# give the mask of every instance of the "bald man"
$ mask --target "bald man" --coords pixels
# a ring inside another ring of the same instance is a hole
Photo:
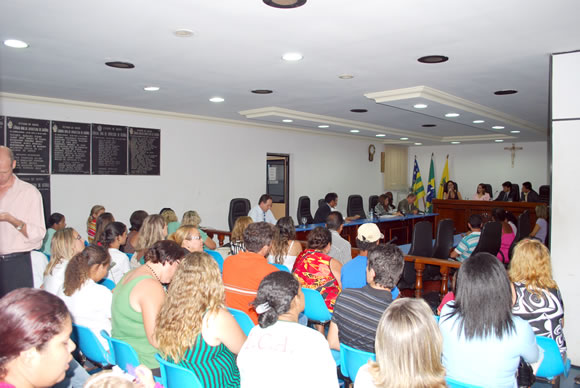
[[[32,185],[21,180],[13,174],[16,163],[13,153],[8,147],[0,146],[0,297],[16,288],[33,286],[32,269],[30,255],[30,251],[40,248],[43,239],[46,232],[44,220],[42,198],[39,191]]]

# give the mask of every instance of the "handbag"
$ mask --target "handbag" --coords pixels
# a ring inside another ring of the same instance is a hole
[[[525,362],[520,356],[520,361],[517,372],[517,383],[518,387],[531,387],[536,380],[533,370],[529,363]]]

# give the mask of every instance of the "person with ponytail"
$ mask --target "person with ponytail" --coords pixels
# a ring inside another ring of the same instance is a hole
[[[108,250],[111,260],[111,267],[106,277],[113,281],[116,285],[120,280],[131,269],[127,255],[119,250],[120,246],[125,244],[127,239],[127,228],[122,222],[112,222],[107,225],[101,234],[99,242],[102,247]]]
[[[111,331],[111,316],[112,292],[104,286],[97,283],[107,275],[111,261],[108,251],[100,246],[92,245],[87,247],[81,252],[77,254],[69,261],[65,274],[64,287],[57,294],[65,303],[71,314],[74,323],[89,328],[99,340],[105,349],[109,348],[107,341],[100,334],[101,330]]]
[[[282,270],[268,274],[260,283],[256,298],[253,302],[257,312],[259,325],[252,329],[237,358],[237,362],[241,377],[241,387],[272,387],[274,381],[278,382],[283,379],[284,384],[277,384],[281,386],[338,387],[336,365],[327,342],[323,335],[317,331],[302,325],[298,324],[298,314],[304,310],[305,300],[299,283],[293,275]]]
[[[48,219],[46,227],[46,234],[43,241],[40,251],[45,254],[49,256],[51,247],[52,238],[57,231],[66,228],[66,221],[65,216],[60,213],[52,213]]]
[[[101,236],[106,226],[111,223],[116,221],[113,215],[114,214],[107,212],[105,212],[98,216],[98,217],[96,221],[96,230],[94,238],[93,243],[99,245],[100,243]]]

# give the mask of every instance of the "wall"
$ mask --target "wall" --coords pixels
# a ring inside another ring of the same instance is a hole
[[[494,197],[497,196],[503,182],[508,180],[519,185],[521,190],[521,184],[526,181],[530,181],[537,192],[540,185],[549,184],[548,157],[548,147],[546,142],[528,142],[526,143],[516,143],[516,147],[520,147],[524,149],[516,151],[514,168],[511,164],[511,152],[503,149],[506,147],[511,147],[511,143],[487,144],[432,146],[417,146],[409,147],[408,178],[410,187],[413,173],[414,157],[417,157],[423,182],[426,190],[428,182],[431,154],[434,153],[436,193],[440,182],[446,159],[446,155],[449,154],[449,169],[450,179],[458,183],[458,187],[464,199],[468,199],[474,194],[479,183],[487,183],[492,185]]]
[[[179,216],[189,209],[199,210],[203,225],[227,230],[227,214],[230,200],[235,197],[247,197],[254,206],[266,187],[266,152],[290,154],[290,214],[295,220],[298,196],[310,195],[314,214],[318,200],[331,190],[339,194],[339,210],[346,214],[347,197],[351,194],[361,194],[367,203],[368,196],[382,191],[382,177],[379,157],[369,163],[367,148],[372,141],[346,137],[276,129],[258,124],[254,126],[233,121],[227,122],[190,116],[68,101],[4,95],[0,97],[0,115],[55,120],[103,123],[161,129],[161,176],[145,176],[51,175],[52,211],[63,213],[67,218],[67,224],[86,236],[85,221],[93,204],[102,204],[119,220],[128,224],[129,217],[133,210],[143,209],[149,212],[157,212],[164,207],[172,207]],[[383,146],[374,142],[378,150]]]

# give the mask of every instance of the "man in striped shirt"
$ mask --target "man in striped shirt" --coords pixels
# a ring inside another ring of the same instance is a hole
[[[404,261],[403,254],[399,248],[392,244],[381,244],[369,251],[366,271],[368,284],[361,288],[343,290],[336,302],[332,319],[329,329],[327,339],[331,348],[339,350],[340,343],[365,351],[374,353],[375,336],[378,323],[383,313],[392,302],[391,290],[395,287],[402,273]]]
[[[478,244],[480,237],[481,232],[482,220],[481,216],[477,214],[472,214],[469,219],[468,226],[471,232],[462,238],[462,239],[455,249],[450,253],[450,257],[462,262],[471,256],[471,254],[475,248]]]

